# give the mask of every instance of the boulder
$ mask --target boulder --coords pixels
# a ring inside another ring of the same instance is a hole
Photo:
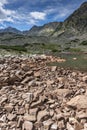
[[[85,95],[79,95],[73,98],[68,102],[67,103],[68,106],[74,107],[79,109],[86,108],[87,108],[87,96]]]
[[[54,93],[58,96],[62,96],[65,97],[70,95],[71,93],[72,92],[68,89],[57,89],[53,91],[55,92]]]

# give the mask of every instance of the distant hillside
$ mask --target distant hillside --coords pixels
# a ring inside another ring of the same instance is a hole
[[[50,22],[52,23],[48,23],[42,26],[34,26],[28,31],[24,33],[30,36],[50,36],[56,29],[60,24],[59,22]]]
[[[39,43],[37,42],[46,43],[66,43],[74,41],[80,42],[85,41],[87,40],[87,2],[85,2],[72,14],[63,22],[54,22],[48,23],[42,26],[34,26],[29,30],[21,32],[21,31],[11,27],[9,27],[5,29],[1,29],[0,32],[0,44],[7,44],[5,43],[12,44],[17,44],[34,43]]]
[[[69,28],[73,28],[79,32],[82,33],[82,31],[85,32],[87,32],[87,2],[83,3],[80,7],[81,8],[79,8],[71,15],[64,21],[65,28],[68,27]]]
[[[49,41],[54,42],[52,41],[57,42],[67,42],[71,40],[73,40],[77,38],[81,40],[86,39],[87,39],[87,2],[84,3],[72,14],[63,22],[52,22],[39,27],[37,26],[32,27],[28,32],[27,30],[27,35],[34,36],[43,36],[50,37],[51,40]]]
[[[6,27],[8,28],[2,29],[1,28],[0,33],[10,33],[8,32],[13,33],[19,34],[23,33],[19,30],[15,28],[11,27]]]

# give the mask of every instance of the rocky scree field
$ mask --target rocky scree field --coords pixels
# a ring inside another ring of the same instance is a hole
[[[58,62],[62,62],[65,60],[60,58],[56,59],[56,58],[52,56],[38,55],[34,55],[29,57],[22,56],[18,57],[19,56],[10,56],[6,57],[6,56],[0,58],[0,130],[87,130],[87,73],[83,72],[68,70],[63,69],[56,66],[47,66],[48,62],[57,60]]]

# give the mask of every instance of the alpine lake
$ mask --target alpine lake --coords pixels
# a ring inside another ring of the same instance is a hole
[[[48,65],[52,66],[56,66],[61,67],[66,69],[70,69],[75,70],[83,71],[87,72],[87,54],[83,54],[71,53],[62,53],[58,54],[55,54],[55,56],[57,56],[66,60],[65,62],[60,62],[62,63],[56,62],[48,63]]]

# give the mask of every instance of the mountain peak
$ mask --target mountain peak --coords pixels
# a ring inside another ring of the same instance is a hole
[[[11,29],[14,27],[9,26],[6,28]]]
[[[3,29],[0,30],[0,33],[4,32],[9,33],[17,33],[18,34],[22,32],[17,29],[13,27],[9,26],[7,28]]]
[[[82,3],[83,4],[79,7],[83,7],[87,6],[87,2],[86,2]]]

